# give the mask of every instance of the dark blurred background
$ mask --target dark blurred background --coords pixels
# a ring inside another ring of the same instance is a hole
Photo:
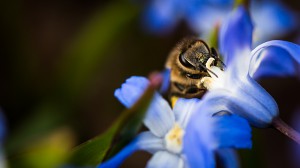
[[[165,60],[171,48],[183,37],[196,34],[182,21],[171,33],[163,35],[157,35],[147,32],[141,25],[141,15],[145,1],[98,1],[94,0],[60,1],[38,1],[27,0],[23,1],[1,1],[1,21],[0,80],[0,104],[6,118],[7,130],[5,145],[6,156],[12,167],[46,167],[48,153],[43,150],[46,145],[49,149],[49,158],[59,161],[71,148],[105,131],[124,109],[113,95],[115,89],[119,87],[127,78],[133,75],[147,76],[151,71],[163,69]],[[296,168],[293,149],[296,144],[273,129],[253,129],[253,151],[241,151],[242,167],[262,167],[271,168],[292,167]],[[295,115],[295,111],[300,104],[300,81],[291,78],[283,79],[266,79],[260,82],[277,101],[282,119],[291,125]],[[125,162],[124,167],[144,167],[150,155],[143,152],[138,152]],[[300,11],[300,3],[292,0],[283,2],[294,10]],[[282,39],[293,41],[295,36],[295,31]],[[33,160],[39,160],[45,163],[33,163]],[[26,153],[30,153],[29,157]]]

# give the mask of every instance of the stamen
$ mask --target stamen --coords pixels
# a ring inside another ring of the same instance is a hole
[[[175,123],[172,129],[166,134],[164,140],[165,138],[165,146],[168,151],[178,154],[182,151],[182,146],[183,144],[182,139],[183,141],[184,130],[180,127],[178,123]]]
[[[217,77],[218,79],[218,76],[216,75],[217,74],[212,71],[212,66],[211,66],[213,63],[215,59],[213,58],[209,58],[207,62],[206,63],[206,67],[209,71],[208,72],[210,75],[211,77],[213,75]]]
[[[223,76],[223,72],[219,67],[215,66],[211,66],[213,63],[215,59],[210,57],[206,63],[206,68],[210,70],[208,72],[211,77],[203,77],[200,82],[199,85],[202,85],[209,90],[213,88],[219,87],[223,84],[221,82],[224,75]],[[218,75],[218,76],[216,75],[217,73]],[[211,73],[212,72],[214,73]]]

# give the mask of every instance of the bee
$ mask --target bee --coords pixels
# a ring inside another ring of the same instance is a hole
[[[202,40],[193,37],[191,38],[186,38],[179,42],[175,47],[170,53],[167,60],[165,67],[171,71],[170,76],[170,85],[169,96],[181,97],[188,98],[200,98],[204,95],[207,90],[207,88],[200,82],[203,77],[210,77],[209,72],[214,75],[218,76],[206,67],[206,64],[210,57],[216,59],[212,64],[213,66],[217,66],[221,68],[225,67],[224,63],[221,60],[217,52],[214,48],[210,48],[207,43]]]

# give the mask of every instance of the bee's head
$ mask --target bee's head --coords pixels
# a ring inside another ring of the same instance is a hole
[[[187,68],[191,68],[195,70],[203,71],[204,70],[203,66],[205,66],[205,65],[211,54],[210,55],[210,50],[207,45],[207,44],[202,41],[199,40],[194,43],[187,46],[186,45],[186,49],[182,50],[182,51],[179,56],[180,63]]]

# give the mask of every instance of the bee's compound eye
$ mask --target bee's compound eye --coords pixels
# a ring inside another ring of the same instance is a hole
[[[199,79],[203,76],[202,75],[198,74],[192,74],[188,73],[185,75],[189,78],[194,79]]]
[[[180,63],[184,66],[190,68],[194,66],[192,65],[185,59],[184,54],[185,53],[181,53],[179,57]]]

